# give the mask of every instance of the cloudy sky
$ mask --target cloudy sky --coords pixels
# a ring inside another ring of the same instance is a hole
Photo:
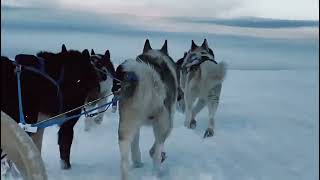
[[[141,16],[175,16],[206,17],[229,18],[249,16],[252,17],[259,17],[280,19],[319,20],[319,0],[227,0],[229,1],[223,0],[171,0],[92,0],[88,1],[84,0],[1,0],[1,5],[32,7],[40,7],[70,9],[92,11],[99,13],[123,13]]]

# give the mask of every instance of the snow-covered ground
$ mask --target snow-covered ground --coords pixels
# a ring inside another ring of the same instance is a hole
[[[133,58],[141,52],[146,38],[150,38],[151,46],[156,49],[161,47],[165,39],[167,39],[169,52],[173,59],[181,58],[190,47],[192,38],[198,44],[202,43],[204,38],[208,38],[209,46],[213,49],[217,61],[225,61],[229,68],[222,90],[221,99],[216,118],[215,136],[207,139],[202,138],[207,125],[207,110],[202,111],[197,117],[198,127],[194,130],[187,129],[183,126],[184,116],[176,111],[173,131],[165,145],[168,157],[164,164],[164,173],[160,180],[314,180],[319,178],[319,137],[319,102],[318,98],[319,85],[318,81],[319,67],[318,57],[319,53],[319,21],[315,21],[305,27],[287,25],[282,21],[270,20],[269,26],[262,19],[257,19],[263,27],[257,27],[256,20],[243,19],[252,23],[244,27],[238,25],[244,20],[234,19],[235,23],[221,19],[222,23],[201,21],[201,23],[191,19],[161,19],[114,14],[100,15],[89,13],[58,10],[52,9],[16,8],[1,6],[1,54],[14,60],[15,54],[26,53],[34,54],[42,50],[58,52],[64,42],[68,49],[80,50],[93,48],[97,53],[104,53],[106,49],[110,50],[112,60],[116,66],[127,58]],[[50,127],[45,130],[42,154],[50,180],[120,180],[119,162],[120,158],[117,138],[118,114],[107,111],[102,124],[88,132],[84,132],[84,121],[82,117],[75,127],[75,135],[71,155],[72,170],[60,170],[57,140],[58,127]],[[158,180],[152,173],[152,163],[148,152],[153,142],[153,133],[149,127],[142,128],[140,143],[144,168],[130,170],[131,180]],[[294,24],[299,22],[289,21]]]
[[[186,129],[183,125],[184,116],[176,111],[173,131],[165,145],[168,157],[164,164],[164,172],[162,180],[255,180],[307,180],[318,179],[318,152],[319,148],[318,143],[319,123],[318,118],[318,81],[317,70],[236,70],[230,70],[223,86],[220,105],[216,117],[216,129],[214,137],[206,139],[201,138],[207,125],[207,110],[203,110],[197,117],[198,123],[196,130]],[[120,179],[119,162],[120,158],[117,140],[118,114],[107,111],[104,116],[103,124],[94,128],[89,132],[84,132],[84,121],[82,117],[75,128],[75,136],[71,154],[72,170],[61,170],[59,166],[59,159],[57,141],[57,127],[46,128],[44,139],[43,156],[50,179],[72,179],[95,180]],[[158,178],[152,174],[152,162],[148,152],[153,142],[153,135],[150,127],[142,128],[140,144],[144,163],[144,168],[130,170],[131,180],[152,180]]]

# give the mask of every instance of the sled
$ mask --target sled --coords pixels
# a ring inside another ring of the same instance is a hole
[[[1,111],[1,147],[3,151],[7,154],[7,158],[14,162],[21,175],[24,180],[47,180],[47,176],[45,167],[39,151],[34,143],[27,133],[10,117],[8,115]]]

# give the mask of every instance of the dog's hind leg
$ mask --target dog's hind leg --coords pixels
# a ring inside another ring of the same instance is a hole
[[[130,140],[128,139],[119,139],[119,146],[121,158],[121,179],[124,180],[128,180],[129,163],[129,156],[130,144]]]
[[[214,121],[214,117],[218,107],[220,94],[221,90],[221,85],[216,85],[209,93],[208,98],[208,102],[209,120],[208,127],[204,134],[204,138],[210,137],[214,135],[214,128],[215,124]]]
[[[161,136],[163,136],[161,131],[163,131],[157,126],[153,128],[154,130],[155,141],[152,150],[153,148],[152,160],[153,158],[153,166],[156,173],[159,173],[161,170],[161,158],[162,160],[161,154],[163,150],[164,142],[164,141]]]
[[[155,149],[156,143],[154,143],[149,151],[149,154],[151,158],[153,158],[155,151]],[[167,157],[166,152],[163,150],[161,153],[161,163],[163,163]]]
[[[143,163],[141,161],[141,154],[139,146],[139,141],[140,131],[140,127],[135,134],[135,135],[132,142],[131,143],[131,153],[133,165],[133,167],[138,168],[142,167],[143,165]]]
[[[185,102],[186,118],[184,122],[184,124],[187,128],[191,128],[192,129],[196,128],[196,122],[193,118],[192,113],[192,108],[193,104],[196,99],[196,97],[192,95],[193,94],[189,92],[191,91],[187,92],[184,95]]]
[[[206,101],[203,99],[199,98],[199,99],[194,107],[193,106],[192,113],[192,119],[195,120],[195,116],[203,109],[206,104]]]
[[[168,113],[169,112],[164,111],[160,113],[158,118],[153,126],[154,135],[155,137],[155,141],[153,146],[150,151],[150,155],[152,150],[153,152],[152,156],[153,160],[154,169],[156,172],[157,173],[161,173],[161,162],[165,159],[164,146],[165,141],[169,135],[172,129],[172,122]]]
[[[158,121],[158,123],[156,124],[154,124],[154,129],[155,141],[157,136],[158,137],[161,138],[158,140],[165,142],[165,141],[171,132],[171,131],[173,127],[173,117],[172,113],[171,116],[168,114],[166,118],[162,118],[165,120]],[[152,159],[153,157],[155,152],[156,140],[149,151],[149,154]],[[163,148],[161,154],[161,163],[164,162],[167,157],[166,153]],[[155,129],[156,128],[162,128],[159,130]],[[161,124],[157,124],[159,123],[163,123]],[[172,112],[172,110],[170,111]]]
[[[123,106],[119,108],[120,112],[120,116],[118,133],[119,145],[121,160],[120,164],[121,174],[122,180],[127,180],[128,178],[129,164],[129,157],[130,145],[132,141],[134,136],[138,130],[139,128],[139,123],[140,121],[136,114],[137,112],[132,111],[128,110],[128,107],[123,107]]]

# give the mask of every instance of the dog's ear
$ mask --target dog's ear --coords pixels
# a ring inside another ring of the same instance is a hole
[[[86,49],[82,51],[82,55],[88,58],[90,57],[90,55],[88,49]]]
[[[64,53],[68,52],[67,51],[67,49],[64,43],[62,46],[61,52]]]
[[[105,52],[104,59],[108,61],[110,60],[110,54],[109,50],[106,50]]]
[[[194,42],[192,39],[191,50],[192,51],[198,47]]]
[[[152,49],[150,45],[150,43],[148,39],[146,39],[144,46],[143,53],[145,53],[150,50]]]
[[[209,50],[208,44],[206,39],[204,39],[204,41],[202,45],[200,46],[203,48],[207,50],[208,52]]]
[[[109,60],[110,58],[110,54],[109,50],[106,50],[105,54],[105,58],[106,56]]]
[[[185,58],[187,56],[187,52],[184,52],[184,54],[183,58]]]
[[[161,50],[163,53],[168,54],[167,41],[166,39],[165,42],[162,47]]]
[[[214,56],[214,54],[212,50],[212,49],[209,48],[209,53]]]
[[[176,63],[177,67],[180,68],[184,61],[184,58],[179,59]]]
[[[93,49],[91,49],[91,55],[95,55],[95,53]]]

